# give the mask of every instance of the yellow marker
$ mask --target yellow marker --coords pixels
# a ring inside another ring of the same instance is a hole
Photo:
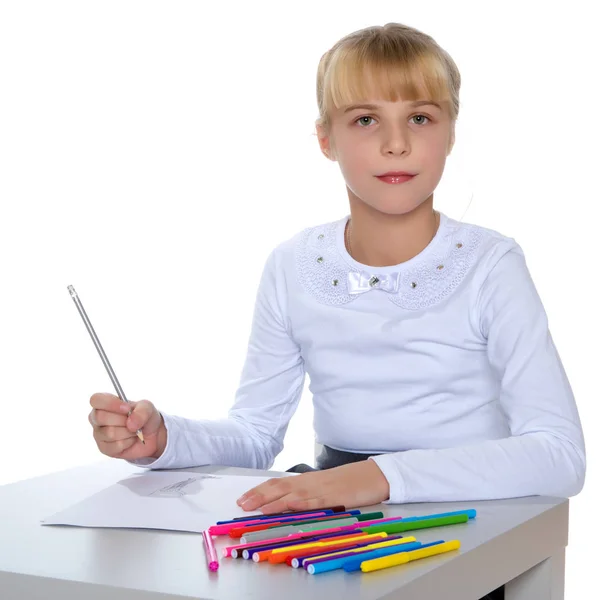
[[[401,544],[408,543],[417,541],[415,537],[410,536],[399,539],[388,540],[380,542],[376,542],[360,548],[348,549],[318,555],[310,556],[309,560],[313,560],[318,558],[333,557],[340,554],[349,553],[356,553],[365,551],[375,549]]]
[[[325,547],[355,541],[366,541],[373,539],[384,537],[387,537],[387,534],[381,535],[386,532],[382,532],[375,534],[364,534],[342,539],[335,538],[335,537],[328,541],[311,542],[278,548],[271,550],[272,554],[277,554],[283,552],[288,552],[308,548],[312,548]]]
[[[392,555],[364,561],[361,564],[361,572],[369,572],[404,564],[410,561],[419,559],[459,549],[460,547],[460,540],[452,540],[443,543],[428,547],[407,552],[402,552]]]

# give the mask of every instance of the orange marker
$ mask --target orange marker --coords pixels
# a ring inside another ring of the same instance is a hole
[[[358,546],[365,540],[361,539],[355,539],[324,548],[323,546],[319,546],[309,547],[301,549],[291,550],[288,552],[281,552],[276,554],[272,554],[268,559],[271,564],[279,564],[290,561],[289,563],[291,567],[291,559],[301,556],[310,556],[323,554],[324,552],[335,549],[336,550],[347,550]]]
[[[294,553],[294,557],[313,549],[322,553],[332,550],[336,550],[341,546],[347,545],[350,543],[364,542],[372,540],[380,540],[388,536],[387,535],[382,538],[373,538],[369,536],[377,534],[360,534],[341,540],[335,539],[327,542],[323,541],[306,543],[287,547],[273,549],[268,559],[270,563],[283,563],[287,557]]]
[[[268,559],[271,554],[274,550],[279,549],[279,547],[276,547],[257,552],[254,552],[252,557],[255,562],[262,562]],[[339,541],[341,542],[350,539],[355,539],[359,536],[355,533],[351,533],[341,536],[335,536],[327,538],[323,538],[319,541]],[[302,540],[300,538],[297,544],[286,546],[290,548],[297,549]],[[368,534],[360,534],[360,538],[365,536]],[[285,546],[279,546],[282,548]]]

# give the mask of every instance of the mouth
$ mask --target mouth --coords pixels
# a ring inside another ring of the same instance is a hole
[[[405,172],[389,172],[382,175],[378,175],[376,176],[379,180],[389,184],[398,184],[406,182],[411,180],[416,174],[409,173]]]
[[[413,176],[417,174],[408,172],[401,171],[392,171],[379,175],[377,175],[377,177],[381,177],[404,176]]]

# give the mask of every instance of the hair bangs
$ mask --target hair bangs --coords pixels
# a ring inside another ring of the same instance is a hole
[[[428,36],[409,27],[398,24],[389,24],[382,27],[369,28],[347,36],[341,40],[321,58],[317,75],[317,98],[320,116],[318,122],[325,127],[330,125],[332,114],[348,105],[376,100],[395,102],[399,100],[408,101],[426,100],[436,102],[445,109],[453,122],[458,116],[458,96],[460,85],[460,75],[449,55]]]

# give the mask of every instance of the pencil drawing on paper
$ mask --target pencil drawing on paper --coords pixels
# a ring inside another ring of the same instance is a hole
[[[203,479],[215,479],[215,476],[209,475],[195,475],[184,480],[169,484],[151,492],[147,496],[160,497],[178,497],[197,493],[203,489],[201,484]]]

